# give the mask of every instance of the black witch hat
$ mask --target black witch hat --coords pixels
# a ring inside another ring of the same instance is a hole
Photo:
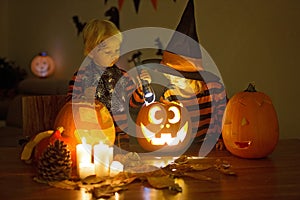
[[[205,71],[202,64],[202,55],[197,33],[196,26],[194,11],[194,4],[193,0],[189,0],[184,11],[180,21],[167,46],[163,53],[162,59],[159,65],[153,65],[149,67],[161,72],[178,76],[182,76],[189,79],[202,80],[209,80],[207,79],[219,80],[219,78],[209,72]]]

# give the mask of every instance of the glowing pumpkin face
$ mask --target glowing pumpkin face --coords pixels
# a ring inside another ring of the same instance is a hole
[[[234,155],[245,158],[261,158],[270,154],[275,148],[278,141],[279,133],[279,129],[277,115],[271,100],[267,95],[261,92],[256,92],[253,85],[249,85],[249,88],[243,92],[239,92],[232,97],[227,104],[223,118],[223,126],[222,135],[226,148]]]
[[[65,128],[61,135],[60,139],[64,141],[68,146],[68,148],[71,152],[72,166],[75,170],[76,166],[76,144],[82,143],[82,139],[85,138],[87,143],[91,145],[97,144],[100,141],[108,145],[113,145],[115,140],[115,127],[111,116],[107,108],[101,102],[96,102],[93,104],[86,102],[82,102],[68,101],[62,108],[56,117],[54,127],[61,127]],[[47,147],[49,143],[49,138],[46,138],[45,141],[41,142],[37,145],[36,150],[35,156],[37,161],[39,159],[42,153]]]
[[[138,114],[136,124],[137,122],[137,139],[139,143],[145,150],[150,151],[155,151],[161,149],[168,151],[179,150],[183,148],[190,142],[191,138],[190,134],[191,128],[191,122],[188,114],[186,109],[176,103],[169,103],[165,104],[157,102],[155,102],[148,105],[143,106]]]
[[[54,73],[55,65],[53,59],[45,53],[44,52],[40,54],[39,55],[34,57],[31,63],[31,70],[34,75],[38,77],[43,78],[47,77],[53,74]]]

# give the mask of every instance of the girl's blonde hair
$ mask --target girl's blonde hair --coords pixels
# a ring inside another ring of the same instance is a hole
[[[111,22],[107,20],[103,20],[93,19],[92,20],[88,22],[85,26],[83,30],[84,53],[86,57],[95,47],[106,39],[112,36],[116,36],[120,41],[122,40],[122,36],[120,30]]]

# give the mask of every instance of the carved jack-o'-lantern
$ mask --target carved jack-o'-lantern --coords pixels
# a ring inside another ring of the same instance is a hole
[[[34,75],[38,77],[43,78],[47,77],[53,74],[55,69],[55,64],[52,58],[53,57],[48,56],[46,52],[43,52],[36,56],[35,56],[31,62],[31,70]]]
[[[138,114],[136,122],[137,124],[137,139],[142,148],[148,151],[164,150],[167,151],[176,151],[185,148],[187,144],[191,141],[191,121],[188,114],[187,110],[183,107],[176,103],[163,103],[156,102],[143,106]]]
[[[76,102],[72,101],[65,104],[58,114],[55,121],[54,126],[57,127],[62,126],[65,128],[64,135],[68,135],[70,137],[75,136],[80,142],[80,138],[85,137],[87,143],[92,145],[98,143],[101,141],[109,145],[113,145],[115,140],[115,129],[114,125],[113,120],[107,108],[102,103],[97,101],[95,104],[93,104],[86,102]]]
[[[114,125],[113,120],[108,110],[102,103],[98,102],[94,104],[89,103],[85,102],[67,102],[62,108],[58,114],[54,123],[54,127],[63,127],[64,130],[59,138],[65,142],[68,146],[68,148],[71,152],[72,165],[75,169],[76,165],[76,146],[78,143],[82,143],[82,139],[85,137],[86,143],[93,145],[101,141],[106,144],[113,145],[115,140],[115,129]],[[42,153],[49,143],[50,136],[46,141],[40,142],[37,146],[35,154],[38,160]]]
[[[223,125],[222,134],[225,146],[234,155],[245,158],[261,158],[266,156],[274,150],[278,141],[279,133],[279,129],[277,115],[271,100],[266,94],[256,91],[253,85],[250,84],[247,90],[236,94],[228,101],[223,118]]]

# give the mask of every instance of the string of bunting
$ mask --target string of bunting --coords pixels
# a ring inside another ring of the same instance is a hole
[[[139,9],[140,1],[142,0],[133,0],[134,5],[136,13],[138,13]],[[155,10],[157,10],[158,0],[151,0],[152,5]],[[118,9],[121,10],[125,0],[118,0]],[[108,0],[104,0],[104,3],[107,4]],[[176,2],[176,0],[173,0],[173,2]]]

